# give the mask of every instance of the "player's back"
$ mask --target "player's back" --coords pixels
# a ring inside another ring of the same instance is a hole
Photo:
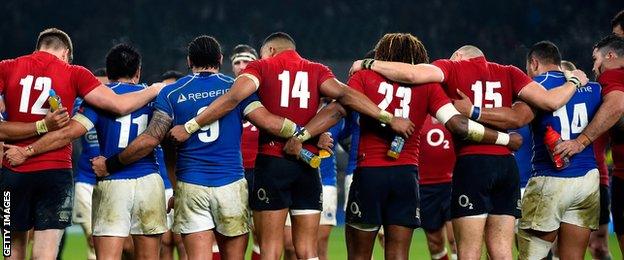
[[[273,57],[252,62],[247,66],[242,75],[251,75],[259,80],[258,96],[267,110],[276,115],[288,118],[300,126],[304,126],[315,116],[319,106],[320,98],[319,87],[324,81],[334,77],[331,71],[324,65],[306,60],[300,56],[295,50],[286,50]],[[282,148],[285,140],[271,135],[264,131],[260,131],[260,153],[277,156],[282,156]],[[314,152],[318,151],[315,146],[306,144],[306,148]]]
[[[532,126],[534,146],[533,166],[535,175],[552,176],[576,177],[585,175],[589,170],[596,168],[596,163],[594,155],[593,146],[587,146],[584,150],[570,158],[570,166],[560,171],[555,169],[543,141],[547,126],[549,125],[560,134],[563,140],[570,140],[577,138],[591,120],[600,106],[601,100],[600,94],[601,90],[600,85],[594,82],[589,82],[588,84],[578,89],[577,91],[566,105],[553,112],[541,112],[533,122]],[[541,84],[547,89],[551,89],[564,84],[566,80],[563,72],[557,71],[550,71],[536,77],[535,80]]]
[[[336,186],[336,176],[337,172],[336,159],[336,149],[338,146],[338,141],[342,139],[341,133],[344,129],[346,120],[342,119],[328,130],[334,140],[334,145],[333,150],[331,156],[322,160],[320,166],[319,170],[321,177],[321,181],[323,185],[327,185]]]
[[[529,125],[526,125],[518,129],[511,130],[521,135],[523,139],[523,143],[518,150],[514,152],[514,156],[518,169],[520,180],[520,187],[523,188],[527,185],[528,181],[532,174],[532,164],[531,162],[533,154],[533,136]]]
[[[72,112],[75,98],[79,96],[84,96],[101,84],[92,74],[83,67],[67,64],[48,52],[37,51],[32,54],[19,57],[15,59],[0,61],[0,94],[4,94],[7,116],[10,121],[27,122],[33,122],[43,119],[49,110],[48,98],[50,90],[54,90],[61,99],[63,106]],[[28,172],[49,169],[71,169],[71,145],[61,148],[29,159],[22,165],[15,167],[5,164],[6,167],[18,172]],[[26,146],[36,141],[39,137],[34,137],[11,143],[20,146]]]
[[[96,182],[95,174],[93,171],[92,166],[90,160],[100,155],[99,144],[95,128],[93,128],[80,138],[81,148],[82,148],[81,153],[78,159],[77,168],[75,174],[75,182],[79,182],[86,183],[94,185]],[[78,98],[75,103],[74,106],[76,109],[82,106],[83,100],[84,99]]]
[[[450,182],[452,178],[452,174],[455,164],[456,158],[452,135],[442,124],[433,117],[427,116],[420,131],[419,136],[418,162],[419,166],[419,184],[433,184]]]
[[[220,186],[228,184],[243,178],[243,170],[241,154],[241,144],[243,108],[249,103],[244,100],[239,106],[218,120],[209,125],[203,127],[177,148],[176,175],[179,180],[193,184],[209,186]],[[173,125],[181,125],[196,116],[219,97],[229,91],[233,83],[233,79],[225,75],[204,72],[186,76],[174,83],[165,87],[158,96],[156,104],[157,109],[170,115],[173,119]]]
[[[483,56],[470,59],[457,61],[445,60],[438,60],[432,63],[444,72],[444,80],[443,85],[449,97],[455,99],[460,97],[457,92],[458,89],[468,96],[475,106],[485,108],[506,107],[510,107],[522,88],[531,82],[531,79],[516,67],[508,65],[502,65],[488,61]],[[459,155],[476,154],[501,155],[506,155],[511,153],[507,147],[495,145],[461,143],[458,153]]]
[[[348,85],[354,89],[361,92],[380,108],[389,112],[398,117],[409,118],[415,125],[415,133],[419,132],[427,115],[436,113],[439,108],[450,102],[438,83],[424,84],[417,86],[403,86],[398,83],[390,81],[373,71],[365,70],[356,72],[349,80]],[[388,127],[382,125],[376,119],[361,115],[360,122],[360,137],[358,157],[358,166],[368,167],[398,165],[417,165],[418,143],[418,138],[407,138],[400,156],[397,160],[389,158],[386,154],[396,134]]]
[[[171,189],[172,187],[171,181],[170,181],[165,161],[164,151],[161,145],[159,145],[154,149],[154,153],[156,158],[156,162],[158,165],[159,173],[161,177],[163,180],[163,182],[165,189]]]
[[[153,108],[151,102],[145,106],[127,115],[119,117],[119,116],[106,111],[86,106],[80,112],[94,123],[100,146],[100,151],[103,156],[109,158],[114,155],[121,152],[146,129],[153,113]],[[126,166],[121,170],[105,178],[106,179],[121,179],[138,178],[149,174],[158,172],[158,167],[155,156],[153,153],[131,164]],[[108,85],[116,94],[123,94],[143,90],[146,86],[123,83],[109,83]]]

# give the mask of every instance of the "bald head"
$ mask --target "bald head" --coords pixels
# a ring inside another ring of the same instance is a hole
[[[261,58],[268,58],[277,55],[277,54],[286,50],[296,50],[296,45],[294,40],[291,36],[286,33],[282,32],[277,32],[270,35],[265,39],[261,48]]]
[[[476,46],[470,45],[464,45],[454,52],[450,59],[454,61],[471,59],[477,57],[483,57],[484,55],[482,51],[478,48]]]

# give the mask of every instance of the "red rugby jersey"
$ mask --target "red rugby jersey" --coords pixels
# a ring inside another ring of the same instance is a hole
[[[243,161],[243,165],[245,169],[255,169],[255,162],[258,151],[258,143],[259,133],[257,127],[246,120],[243,124],[243,130],[241,138],[241,146]]]
[[[418,152],[419,174],[419,183],[422,185],[444,183],[451,182],[454,167],[456,159],[452,137],[451,133],[438,121],[433,117],[427,116],[420,131],[419,148]]]
[[[488,62],[484,57],[477,57],[467,60],[458,61],[444,60],[438,60],[432,63],[434,65],[440,68],[444,74],[444,80],[443,85],[448,96],[453,99],[460,98],[457,92],[458,89],[468,96],[474,105],[487,108],[498,107],[511,107],[514,100],[523,88],[533,80],[516,67],[508,65],[500,65],[492,62]],[[488,144],[460,143],[458,154],[461,155],[476,154],[495,155],[503,155],[512,154],[508,147]]]
[[[321,84],[327,80],[335,77],[329,68],[321,64],[309,61],[303,58],[294,50],[286,50],[273,57],[254,61],[248,65],[241,75],[248,74],[257,78],[259,83],[258,94],[261,101],[268,111],[276,115],[288,118],[300,126],[304,126],[316,115],[319,105],[320,97],[319,88]],[[260,129],[259,140],[259,153],[282,157],[285,139],[274,136]],[[304,148],[316,153],[318,152],[313,140],[304,143]]]
[[[609,176],[608,167],[606,161],[606,149],[609,142],[610,141],[609,136],[606,132],[598,138],[593,142],[593,146],[597,167],[599,171],[600,175],[600,185],[609,186]]]
[[[44,118],[49,109],[48,98],[50,89],[54,90],[61,99],[63,105],[69,112],[73,111],[73,104],[77,96],[83,97],[101,84],[85,67],[67,64],[48,52],[37,51],[32,54],[0,62],[0,93],[4,94],[6,105],[7,121],[26,122],[34,122]],[[24,164],[14,167],[5,161],[4,166],[16,172],[30,172],[53,169],[71,169],[71,144],[65,147],[29,158]],[[11,143],[20,146],[27,146],[39,138],[35,137]]]
[[[613,177],[614,175],[624,180],[624,136],[622,132],[612,128],[610,132],[611,142],[612,154],[614,165]],[[601,93],[603,97],[609,93],[615,91],[619,91],[624,92],[624,69],[615,69],[611,70],[608,70],[604,72],[599,76],[598,81],[601,85],[602,89]]]
[[[438,83],[415,86],[402,86],[398,83],[389,81],[375,72],[368,70],[356,72],[349,80],[347,85],[364,94],[381,108],[397,116],[408,118],[416,125],[415,133],[419,132],[427,114],[435,115],[439,108],[451,102]],[[395,135],[391,128],[382,126],[376,118],[372,118],[362,115],[360,119],[360,138],[358,156],[358,167],[394,166],[399,165],[418,165],[418,136],[406,139],[402,152],[397,160],[388,157],[387,152]]]

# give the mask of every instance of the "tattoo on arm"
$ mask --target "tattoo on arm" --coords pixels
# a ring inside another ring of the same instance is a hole
[[[168,115],[160,110],[156,110],[153,115],[153,117],[144,133],[148,135],[153,137],[158,140],[162,140],[166,135],[171,126],[173,119]]]

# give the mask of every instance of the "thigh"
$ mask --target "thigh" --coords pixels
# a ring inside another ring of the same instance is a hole
[[[349,225],[345,225],[345,235],[347,250],[348,260],[367,260],[372,259],[372,255],[377,231],[366,231],[360,230]]]
[[[57,229],[64,229],[71,225],[72,210],[74,198],[74,188],[71,170],[50,170],[44,172],[39,177],[39,181],[43,183],[36,192],[34,209],[36,213],[34,221],[34,230]]]
[[[413,229],[408,227],[393,225],[384,225],[384,232],[385,236],[384,241],[384,251],[385,259],[408,259],[409,253],[410,244],[412,239]]]
[[[164,183],[161,176],[157,173],[153,173],[136,179],[135,185],[135,193],[132,210],[132,218],[130,234],[135,235],[154,235],[161,234],[168,230],[166,219],[166,208]]]
[[[400,166],[388,167],[386,174],[389,174],[389,195],[384,202],[385,206],[382,210],[383,226],[391,225],[407,227],[411,229],[414,229],[420,226],[420,200],[416,166]]]
[[[558,229],[562,220],[563,216],[570,206],[574,196],[573,192],[565,190],[573,185],[573,181],[568,178],[560,178],[545,176],[535,176],[530,178],[525,190],[521,204],[522,212],[522,217],[518,223],[519,229],[527,229],[543,232],[551,232]]]
[[[323,190],[319,171],[301,163],[298,165],[299,171],[298,178],[292,183],[291,192],[292,203],[290,207],[291,210],[311,210],[322,211],[323,207]]]
[[[519,219],[521,215],[520,203],[521,205],[520,194],[520,185],[518,168],[515,159],[510,155],[508,156],[493,156],[491,164],[492,163],[497,166],[492,169],[496,175],[495,182],[490,194],[490,199],[492,203],[492,208],[488,214],[501,215],[505,215],[512,216]]]
[[[174,221],[172,230],[174,233],[189,234],[210,230],[215,227],[214,221],[210,210],[211,204],[211,200],[209,188],[204,186],[178,181],[177,183],[174,208]]]
[[[94,243],[97,259],[121,259],[123,248],[124,243],[126,239],[125,237],[119,237],[104,236],[100,237],[94,237]]]
[[[135,259],[139,260],[144,259],[157,259],[159,255],[161,242],[161,235],[132,235],[132,238],[135,250],[134,251],[134,255]]]
[[[574,199],[564,213],[562,217],[562,222],[593,230],[598,229],[599,222],[600,202],[599,173],[597,169],[593,169],[584,176],[573,179],[575,185],[570,185],[574,187],[570,193],[574,195]]]
[[[562,224],[559,230],[558,239],[558,251],[560,259],[583,259],[585,252],[589,242],[589,238],[591,230],[587,228],[580,227],[572,224],[562,223]]]
[[[247,234],[250,230],[250,218],[249,220],[250,213],[248,205],[248,198],[247,183],[244,178],[224,186],[211,188],[211,212],[213,216],[217,232],[222,235],[229,237],[233,237]]]
[[[321,215],[320,225],[332,226],[336,226],[337,222],[336,216],[337,208],[337,190],[336,186],[324,185],[323,188],[323,209]]]
[[[104,236],[127,237],[130,231],[132,216],[132,212],[135,190],[135,180],[104,180],[98,182],[94,188],[93,193],[92,202],[93,210],[92,208],[93,236]]]
[[[457,159],[452,179],[451,212],[451,218],[457,218],[469,216],[483,215],[489,213],[492,208],[490,193],[493,180],[493,173],[497,171],[499,167],[488,160],[489,156],[479,155],[467,155],[465,156],[459,156]]]
[[[33,195],[38,188],[38,183],[33,179],[33,175],[16,173],[6,168],[2,168],[0,176],[0,187],[3,193],[3,201],[2,206],[3,212],[10,212],[9,215],[11,221],[10,226],[2,227],[5,229],[10,231],[19,232],[27,231],[34,226],[34,213],[35,199]],[[4,218],[8,217],[3,214]]]
[[[390,187],[388,187],[387,173],[383,167],[361,167],[356,169],[350,189],[349,199],[347,203],[346,223],[351,225],[356,224],[364,224],[378,226],[375,230],[383,224],[383,209],[385,205],[383,203],[388,196]]]
[[[299,165],[295,162],[287,159],[259,154],[256,160],[256,166],[254,170],[252,189],[249,193],[249,203],[252,210],[260,211],[261,210],[276,210],[289,208],[292,204],[291,189],[292,184],[301,173]]]

